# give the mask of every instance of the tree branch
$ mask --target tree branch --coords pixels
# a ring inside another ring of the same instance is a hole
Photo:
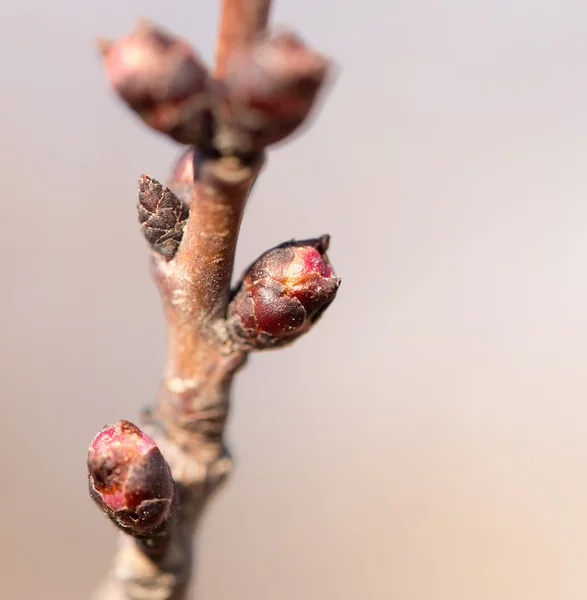
[[[225,74],[229,58],[237,51],[248,45],[262,32],[267,28],[271,5],[271,0],[222,0],[221,14],[216,52],[216,63],[215,74],[220,80]]]
[[[91,495],[98,505],[123,531],[112,569],[95,595],[95,600],[182,600],[186,597],[192,568],[192,540],[202,511],[231,470],[231,460],[222,438],[229,410],[231,382],[251,351],[286,345],[310,329],[334,298],[339,285],[326,256],[329,237],[284,244],[262,255],[248,270],[236,290],[230,290],[236,244],[247,199],[263,165],[266,147],[284,139],[307,118],[326,73],[327,62],[290,33],[272,39],[265,33],[271,2],[267,0],[223,0],[214,81],[195,52],[184,42],[143,21],[128,38],[100,44],[110,82],[115,91],[147,125],[190,147],[175,165],[168,188],[144,174],[139,181],[139,220],[152,252],[151,271],[162,298],[167,330],[167,358],[157,405],[143,416],[144,433],[133,425],[117,425],[99,435],[90,447],[88,462]],[[144,469],[144,454],[156,458],[157,471]],[[143,474],[140,480],[126,475]],[[114,443],[104,447],[102,438]]]

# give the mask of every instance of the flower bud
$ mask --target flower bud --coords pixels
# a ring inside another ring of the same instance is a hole
[[[299,127],[309,114],[327,74],[329,64],[326,59],[311,49],[293,33],[285,32],[271,38],[267,36],[236,53],[229,62],[224,80],[218,83],[217,96],[214,107],[220,128],[215,140],[216,145],[224,154],[236,152],[258,152],[268,145],[281,141]]]
[[[168,135],[180,143],[207,143],[211,135],[211,118],[208,87],[209,79],[207,68],[186,42],[167,33],[146,21],[141,21],[130,35],[114,42],[100,41],[100,46],[110,84],[120,97],[152,128]]]
[[[87,461],[90,495],[102,510],[119,526],[136,535],[148,533],[163,523],[170,514],[174,492],[174,485],[168,465],[153,440],[132,423],[122,420],[113,426],[107,426],[98,434],[90,445]]]
[[[193,147],[189,147],[178,157],[172,168],[169,181],[168,186],[179,199],[187,206],[191,205],[194,182],[194,160],[195,150]]]
[[[335,275],[326,255],[330,237],[324,236],[319,239],[285,243],[266,252],[248,269],[229,305],[227,322],[231,336],[245,348],[257,350],[281,346],[291,342],[311,327],[334,299],[341,281]]]

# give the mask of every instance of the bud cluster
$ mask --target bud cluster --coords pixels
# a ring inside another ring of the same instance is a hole
[[[212,80],[207,67],[186,42],[142,20],[131,34],[114,42],[100,41],[106,70],[111,85],[118,94],[148,125],[181,143],[195,145],[202,149],[214,149],[224,155],[253,155],[286,138],[305,121],[325,80],[330,62],[311,49],[294,33],[284,32],[274,36],[264,35],[245,48],[238,51],[230,58],[224,78],[219,81]]]

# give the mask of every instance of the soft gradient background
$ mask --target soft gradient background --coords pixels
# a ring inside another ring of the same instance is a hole
[[[338,298],[316,330],[289,350],[255,357],[238,381],[228,437],[238,463],[233,479],[209,511],[199,542],[198,597],[204,600],[584,600],[587,595],[587,289],[585,270],[587,259],[587,5],[584,1],[434,0],[278,0],[274,20],[294,26],[342,65],[340,76],[313,128],[295,143],[275,150],[247,211],[238,256],[238,271],[263,250],[286,239],[332,233],[331,259],[344,281]],[[144,172],[163,179],[178,148],[145,129],[108,93],[92,41],[93,34],[121,35],[143,14],[193,40],[208,58],[212,57],[217,5],[216,1],[4,0],[0,7],[0,141],[2,275],[0,301],[0,571],[3,600],[77,600],[87,597],[109,563],[117,535],[86,496],[86,446],[103,424],[135,415],[153,399],[162,368],[164,344],[159,300],[147,272],[147,254],[134,213],[137,176]]]

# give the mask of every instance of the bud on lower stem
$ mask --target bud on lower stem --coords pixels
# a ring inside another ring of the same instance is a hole
[[[100,47],[110,84],[122,99],[152,128],[168,135],[178,142],[188,144],[207,144],[211,135],[211,116],[209,94],[209,75],[206,66],[186,42],[169,34],[146,21],[142,21],[130,35],[114,42],[100,41]]]
[[[326,255],[329,242],[328,235],[318,239],[285,243],[265,253],[248,269],[229,305],[227,322],[231,336],[246,349],[259,350],[281,346],[291,342],[309,329],[318,319],[333,300],[340,284],[340,279],[336,277]]]
[[[174,485],[168,465],[153,440],[133,424],[127,421],[120,421],[113,426],[107,426],[98,434],[90,445],[87,460],[90,495],[102,510],[106,514],[120,527],[133,535],[144,535],[162,524],[170,515],[174,493]]]

